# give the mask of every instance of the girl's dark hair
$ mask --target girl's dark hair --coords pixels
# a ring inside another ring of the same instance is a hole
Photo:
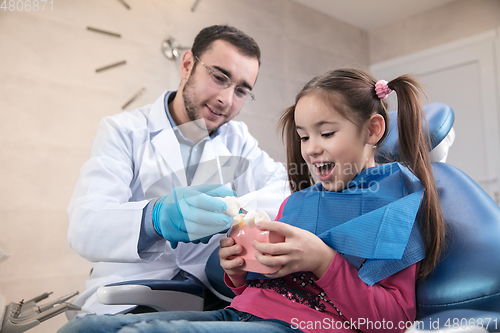
[[[301,154],[301,143],[295,127],[295,107],[300,99],[307,95],[314,94],[322,98],[330,106],[360,127],[374,114],[380,114],[386,122],[386,129],[377,146],[383,142],[387,134],[388,125],[387,102],[378,98],[375,91],[376,80],[369,74],[360,70],[347,68],[330,71],[314,78],[308,82],[296,97],[295,104],[286,109],[279,120],[279,125],[286,148],[287,166],[289,183],[292,193],[307,188],[315,183]],[[444,248],[445,232],[445,226],[429,157],[430,145],[429,133],[424,133],[422,122],[424,118],[422,110],[421,96],[426,94],[421,85],[409,75],[403,75],[387,83],[390,89],[396,91],[398,103],[398,119],[399,151],[400,163],[407,167],[421,182],[425,190],[421,207],[423,211],[423,222],[421,226],[426,246],[426,256],[420,268],[420,276],[425,277],[432,271],[439,261],[442,252]]]
[[[260,64],[261,51],[255,40],[240,30],[234,27],[226,25],[214,25],[202,29],[195,38],[191,50],[194,55],[201,57],[203,53],[209,49],[214,41],[219,40],[223,40],[230,43],[236,47],[240,52],[246,56],[256,58]]]

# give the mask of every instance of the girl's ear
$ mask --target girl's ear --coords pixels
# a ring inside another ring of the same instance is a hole
[[[183,80],[187,80],[189,77],[193,67],[194,63],[194,57],[193,53],[189,50],[184,53],[181,60],[180,70]]]
[[[370,117],[369,122],[369,134],[368,138],[367,143],[372,145],[376,145],[382,137],[385,131],[385,121],[381,114],[375,114]]]

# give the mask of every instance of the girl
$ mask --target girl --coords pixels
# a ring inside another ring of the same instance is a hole
[[[264,318],[280,319],[301,330],[315,332],[332,328],[340,331],[405,330],[416,317],[415,283],[418,276],[424,277],[431,272],[437,263],[444,244],[444,224],[429,158],[429,140],[422,130],[421,122],[422,116],[419,94],[423,92],[421,86],[409,76],[401,76],[388,83],[384,81],[377,82],[367,73],[353,69],[338,69],[312,79],[297,96],[295,105],[287,109],[280,119],[280,124],[286,144],[288,177],[292,194],[282,206],[278,218],[285,223],[261,222],[258,229],[278,231],[286,236],[286,242],[277,244],[254,243],[260,263],[271,265],[283,265],[280,271],[266,277],[244,272],[238,269],[243,263],[241,259],[227,260],[241,250],[230,238],[222,240],[219,255],[227,276],[226,282],[237,295],[230,307]],[[402,165],[395,163],[377,166],[375,162],[376,147],[382,144],[387,132],[387,95],[394,90],[398,95],[399,154]],[[315,186],[310,170],[321,182]]]
[[[258,260],[265,265],[282,265],[276,273],[263,276],[241,270],[243,259],[237,255],[243,250],[231,237],[222,239],[219,254],[221,265],[225,272],[225,282],[237,295],[227,309],[209,312],[172,312],[108,317],[88,316],[71,322],[59,332],[114,332],[123,328],[123,332],[250,332],[397,331],[401,332],[409,328],[416,315],[415,285],[417,277],[429,274],[437,263],[444,244],[444,225],[428,154],[428,139],[421,128],[420,86],[408,76],[401,76],[388,83],[382,81],[376,82],[369,74],[353,69],[342,69],[328,72],[311,80],[297,96],[295,103],[281,117],[280,124],[286,144],[289,182],[293,194],[282,204],[278,217],[281,222],[259,222],[256,228],[282,233],[286,242],[273,244],[254,242]],[[398,94],[399,154],[403,165],[396,163],[375,165],[376,147],[384,141],[388,122],[385,97],[393,90]],[[320,180],[315,186],[314,177]]]

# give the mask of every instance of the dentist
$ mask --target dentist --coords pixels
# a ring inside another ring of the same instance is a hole
[[[253,39],[237,29],[229,26],[211,26],[202,30],[196,37],[191,50],[184,53],[180,67],[182,79],[177,91],[166,91],[154,103],[130,112],[124,112],[102,119],[89,159],[83,166],[68,209],[69,217],[68,237],[70,246],[81,256],[94,263],[93,270],[83,292],[73,303],[98,314],[125,312],[130,311],[133,306],[108,306],[98,303],[95,293],[98,287],[109,283],[139,279],[188,279],[207,285],[204,269],[208,257],[219,244],[223,231],[229,227],[230,217],[223,213],[227,206],[219,197],[239,195],[244,208],[265,210],[273,219],[282,201],[289,195],[285,168],[262,151],[244,123],[232,120],[240,111],[244,103],[254,100],[253,89],[260,67],[260,49]]]

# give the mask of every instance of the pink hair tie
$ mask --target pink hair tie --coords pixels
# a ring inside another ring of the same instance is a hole
[[[375,90],[378,97],[378,98],[382,100],[386,98],[393,90],[388,87],[388,82],[384,80],[379,80],[375,85]]]

